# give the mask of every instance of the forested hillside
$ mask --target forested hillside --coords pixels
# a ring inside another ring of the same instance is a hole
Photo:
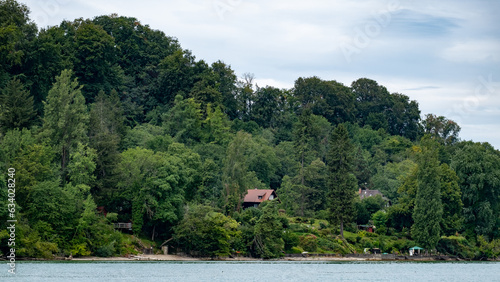
[[[9,251],[7,230],[10,178],[15,178],[16,246],[17,256],[50,258],[54,255],[122,255],[135,252],[136,237],[157,247],[170,238],[169,244],[189,254],[213,257],[239,253],[265,258],[278,257],[284,252],[310,251],[344,253],[377,247],[387,252],[405,252],[412,244],[473,259],[500,255],[500,152],[488,144],[459,140],[460,125],[444,117],[427,113],[422,121],[418,103],[402,93],[393,93],[374,80],[361,78],[348,85],[315,77],[299,77],[291,90],[255,84],[251,73],[238,78],[227,61],[206,62],[197,58],[174,38],[133,18],[113,15],[63,22],[58,26],[39,29],[29,17],[29,8],[13,0],[0,0],[0,179],[1,209],[0,251],[5,255]],[[241,209],[247,189],[275,189],[279,201],[264,202],[259,208]],[[378,190],[387,198],[371,197],[360,200],[359,190]],[[116,231],[112,225],[117,222],[132,222],[132,230]],[[376,227],[374,235],[358,230],[357,225],[372,225]],[[14,177],[9,176],[10,168],[15,170]]]

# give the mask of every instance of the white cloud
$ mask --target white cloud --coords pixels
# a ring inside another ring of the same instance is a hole
[[[491,62],[500,62],[500,41],[496,40],[480,40],[477,39],[468,41],[456,43],[452,46],[444,50],[443,51],[442,56],[447,60],[454,62],[476,63]]]

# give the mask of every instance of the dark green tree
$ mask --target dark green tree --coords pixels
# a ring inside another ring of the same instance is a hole
[[[29,93],[18,79],[13,79],[7,83],[7,84],[0,94],[0,126],[4,132],[15,128],[20,128],[20,129],[29,127],[32,123],[36,113],[34,110],[33,98]]]
[[[27,6],[14,0],[1,0],[0,3],[0,88],[3,88],[5,81],[8,81],[10,76],[21,74],[24,70],[25,62],[28,56],[31,42],[35,39],[37,32],[36,24],[29,18],[30,11]]]
[[[439,173],[439,162],[435,154],[434,144],[422,138],[422,142],[426,142],[421,148],[422,152],[417,155],[417,163],[418,167],[416,176],[417,180],[417,187],[413,217],[414,223],[411,229],[411,233],[414,240],[425,248],[430,250],[435,249],[441,235],[441,225],[443,213],[443,208],[441,198],[441,187]]]
[[[278,201],[271,201],[266,203],[266,205],[262,207],[262,214],[255,224],[255,236],[253,241],[254,247],[258,256],[265,259],[283,257],[284,246],[283,234],[283,223],[278,212]]]
[[[89,138],[89,145],[96,151],[97,155],[96,164],[96,182],[94,194],[96,200],[100,202],[101,198],[107,193],[106,190],[112,187],[116,181],[116,174],[115,167],[119,160],[119,148],[120,142],[125,132],[123,112],[119,98],[116,91],[112,91],[109,96],[104,93],[104,91],[100,91],[90,109]]]
[[[495,227],[499,227],[500,207],[500,153],[487,143],[481,143],[465,142],[462,148],[457,151],[452,160],[452,166],[459,178],[459,184],[462,194],[463,210],[466,232],[470,237],[474,234],[491,236],[495,234]]]
[[[328,198],[327,207],[329,208],[330,218],[333,222],[340,224],[340,234],[343,239],[344,224],[350,221],[354,215],[354,203],[356,195],[357,181],[353,174],[354,170],[353,165],[354,147],[351,142],[346,127],[341,124],[336,127],[332,133],[329,141],[330,147],[327,157],[328,179]]]
[[[430,135],[446,145],[455,144],[459,139],[458,135],[461,129],[459,125],[455,121],[450,120],[443,116],[439,116],[432,114],[427,114],[425,119],[421,122],[424,128],[424,132]]]

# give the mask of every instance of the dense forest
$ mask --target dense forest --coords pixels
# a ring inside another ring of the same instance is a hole
[[[165,241],[177,251],[196,256],[218,257],[239,254],[267,259],[301,251],[346,254],[373,247],[389,253],[403,253],[416,244],[427,249],[471,259],[493,258],[500,256],[500,152],[488,144],[459,140],[460,125],[445,117],[427,113],[422,119],[418,103],[402,93],[392,93],[373,79],[361,78],[348,85],[315,77],[299,77],[291,90],[256,85],[252,73],[239,78],[227,63],[198,60],[175,39],[144,24],[135,18],[113,15],[63,22],[58,26],[39,29],[29,17],[29,8],[13,0],[0,0],[0,226],[0,250],[4,256],[9,252],[7,222],[13,198],[7,195],[15,188],[16,254],[21,257],[86,256],[110,256],[136,253],[144,246],[157,250]],[[247,189],[275,189],[279,200],[263,202],[258,208],[241,208]],[[384,195],[359,199],[359,191],[379,190]],[[113,223],[132,223],[132,230],[114,229]],[[372,234],[357,227],[374,225],[376,231]]]

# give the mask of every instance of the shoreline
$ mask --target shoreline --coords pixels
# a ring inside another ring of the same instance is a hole
[[[79,262],[89,262],[93,261],[98,262],[155,261],[168,261],[191,262],[201,262],[205,261],[222,262],[286,262],[290,261],[305,262],[319,262],[323,261],[354,262],[372,261],[413,262],[456,262],[460,261],[469,262],[499,262],[499,259],[477,260],[473,260],[459,259],[455,257],[443,256],[415,257],[402,256],[396,257],[383,257],[379,255],[351,256],[319,256],[315,255],[301,256],[291,256],[274,259],[264,259],[244,257],[230,257],[213,259],[209,258],[199,258],[176,255],[148,255],[144,254],[127,257],[96,257],[92,256],[88,257],[81,257],[69,259],[68,258],[50,259],[21,259],[18,261],[65,261],[70,262],[74,261]]]

